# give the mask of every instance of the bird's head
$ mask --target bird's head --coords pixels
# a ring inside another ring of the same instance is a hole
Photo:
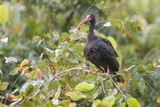
[[[86,17],[78,24],[77,29],[81,29],[80,28],[82,25],[90,22],[91,23],[95,22],[95,16],[92,14],[88,14],[90,15],[86,15]]]

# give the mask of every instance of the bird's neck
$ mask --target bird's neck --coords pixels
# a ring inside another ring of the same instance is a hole
[[[91,21],[93,22],[90,22],[89,30],[88,39],[89,41],[94,39],[94,35],[95,37],[94,33],[95,23],[95,21]]]

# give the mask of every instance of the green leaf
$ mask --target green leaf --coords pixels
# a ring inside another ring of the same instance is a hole
[[[110,41],[112,45],[115,50],[117,49],[117,45],[116,41],[113,37],[109,36],[106,36],[106,39]]]
[[[128,98],[127,101],[128,107],[140,107],[140,105],[137,99],[132,97]]]
[[[28,85],[28,86],[25,91],[25,95],[27,96],[32,93],[32,92],[34,88],[34,86],[32,85]]]
[[[81,99],[87,98],[86,97],[82,92],[78,91],[74,91],[72,92],[67,92],[66,95],[70,97],[72,100],[77,101]]]
[[[113,37],[109,36],[105,36],[104,34],[100,33],[97,31],[96,30],[96,34],[103,38],[107,39],[109,42],[110,40],[110,42],[115,50],[117,49],[117,43],[115,39]]]
[[[0,70],[0,75],[3,75],[3,73],[1,69]]]
[[[32,39],[33,42],[37,42],[41,40],[41,37],[39,36],[34,36]]]
[[[80,84],[76,85],[75,90],[82,91],[90,91],[96,86],[93,84],[89,84],[86,82],[81,82],[83,83],[78,83]]]
[[[156,102],[158,106],[159,107],[160,105],[160,98],[157,98]]]
[[[111,96],[106,97],[102,100],[102,104],[106,105],[108,107],[112,107],[114,105],[115,101],[116,100],[114,96],[110,95]]]
[[[56,105],[52,106],[54,105],[48,100],[44,102],[44,107],[58,107]]]
[[[49,82],[47,88],[48,86],[48,91],[55,90],[56,90],[59,84],[57,83],[59,82],[52,81],[54,82]]]
[[[7,105],[5,105],[1,103],[0,102],[0,107],[5,107]]]
[[[120,104],[120,107],[126,107],[126,102],[124,102]]]
[[[147,72],[148,71],[153,69],[153,64],[150,63],[146,65]]]
[[[31,102],[32,101],[27,101],[27,106],[30,107],[36,107],[35,103]]]
[[[141,78],[139,82],[138,83],[138,87],[141,94],[143,94],[146,86],[145,81]]]
[[[63,105],[64,107],[68,107],[68,106],[71,102],[71,100],[70,99],[66,99],[65,101],[65,99],[61,101],[60,100],[59,105]]]
[[[59,85],[56,93],[55,94],[55,99],[58,99],[60,95],[61,91],[61,85]]]
[[[137,72],[140,73],[145,73],[146,71],[145,67],[142,65],[138,65],[137,68]]]
[[[36,104],[34,102],[25,100],[26,101],[24,101],[21,103],[21,107],[36,107]]]
[[[92,107],[99,107],[97,106],[101,104],[101,100],[97,99],[93,102]]]
[[[52,37],[50,33],[48,33],[44,35],[46,39],[51,39],[51,37]]]
[[[7,6],[5,5],[0,5],[0,23],[3,24],[4,24],[8,21],[9,17],[9,11]]]
[[[9,83],[8,82],[4,82],[0,81],[0,91],[3,91],[4,90],[8,87]]]
[[[18,68],[14,68],[14,69],[10,71],[8,75],[15,75],[19,73],[17,72]]]
[[[117,59],[120,66],[122,65],[122,55],[117,49],[116,51],[118,55]]]

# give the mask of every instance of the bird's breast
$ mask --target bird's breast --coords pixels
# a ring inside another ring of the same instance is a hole
[[[84,55],[86,58],[87,59],[91,61],[93,52],[91,51],[94,49],[92,49],[94,46],[94,42],[87,42],[84,49]]]

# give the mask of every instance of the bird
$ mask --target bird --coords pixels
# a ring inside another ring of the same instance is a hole
[[[96,19],[94,15],[92,14],[88,14],[90,15],[86,15],[86,17],[81,21],[77,27],[79,30],[83,23],[84,24],[89,23],[89,29],[86,43],[83,51],[85,58],[95,65],[98,69],[102,70],[106,75],[115,74],[119,69],[119,64],[117,59],[118,55],[114,49],[111,43],[111,42],[106,39],[100,37],[96,35],[95,35],[94,31],[96,22]]]

